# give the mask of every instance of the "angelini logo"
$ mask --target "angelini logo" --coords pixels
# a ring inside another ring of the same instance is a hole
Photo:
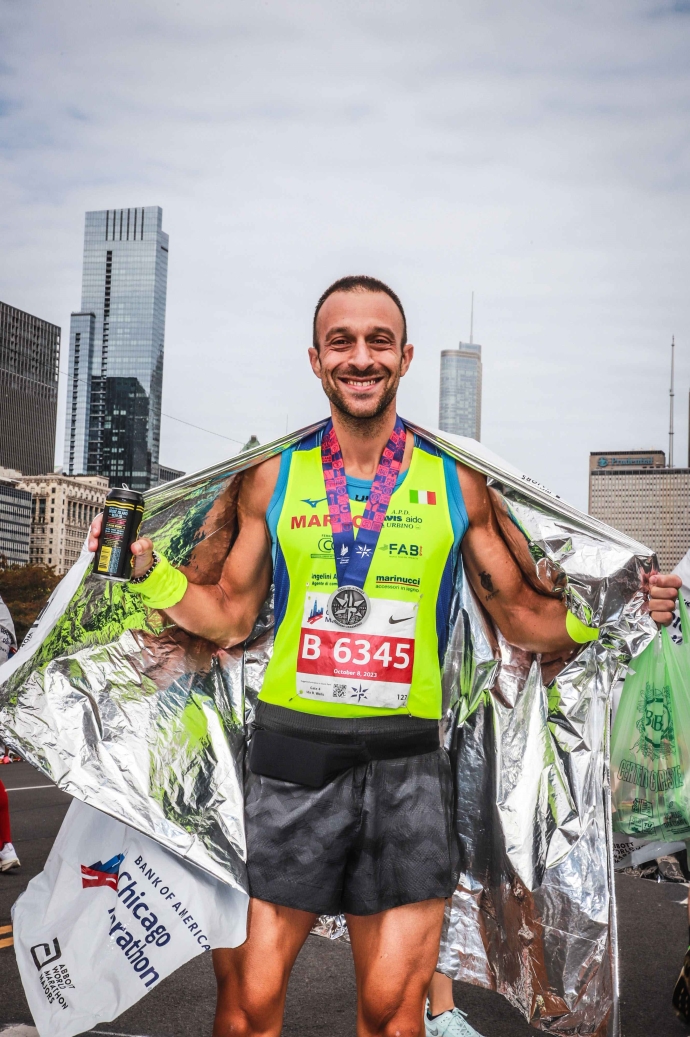
[[[108,886],[115,890],[117,889],[119,874],[119,869],[124,859],[125,854],[118,854],[110,859],[104,865],[100,860],[89,866],[81,865],[82,885],[85,889],[96,886]]]

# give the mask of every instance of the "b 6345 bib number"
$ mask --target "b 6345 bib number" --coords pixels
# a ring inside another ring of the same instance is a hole
[[[410,639],[375,636],[342,635],[338,632],[327,631],[311,632],[303,629],[301,633],[298,670],[303,673],[360,677],[367,677],[382,681],[411,682],[414,653],[414,641]]]

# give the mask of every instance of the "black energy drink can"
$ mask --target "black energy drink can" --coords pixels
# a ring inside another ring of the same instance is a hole
[[[96,575],[112,581],[125,582],[131,578],[133,559],[130,548],[133,542],[137,539],[144,509],[144,498],[141,493],[124,487],[114,487],[109,490],[104,509],[102,530],[94,560],[93,571]]]

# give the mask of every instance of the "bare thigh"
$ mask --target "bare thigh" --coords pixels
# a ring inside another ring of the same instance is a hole
[[[435,899],[399,907],[369,916],[347,916],[357,979],[358,1001],[357,1037],[419,1037],[423,1032],[423,1010],[427,991],[437,963],[445,903],[444,899]]]
[[[315,921],[315,914],[272,904],[252,898],[249,907],[247,940],[238,948],[213,950],[213,962],[218,988],[218,996],[213,1037],[280,1037],[288,980],[295,960]]]

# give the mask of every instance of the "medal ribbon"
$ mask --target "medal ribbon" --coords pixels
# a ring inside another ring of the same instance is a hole
[[[406,443],[406,429],[397,415],[395,427],[381,457],[356,539],[350,505],[343,459],[335,430],[331,420],[327,425],[322,438],[322,466],[328,503],[335,557],[338,586],[349,585],[363,589],[379,538],[387,510],[402,465]]]

